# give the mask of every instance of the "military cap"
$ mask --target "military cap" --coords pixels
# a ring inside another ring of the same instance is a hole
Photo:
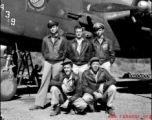
[[[70,59],[66,58],[62,64],[63,65],[69,64],[73,65],[72,61]]]
[[[49,28],[49,29],[55,25],[58,26],[59,25],[58,22],[50,20],[48,23],[47,27]]]
[[[91,63],[95,61],[100,62],[100,61],[98,57],[92,57],[90,61],[90,65],[93,64]]]
[[[104,24],[102,23],[96,23],[93,25],[93,29],[96,31],[100,29],[104,29]]]

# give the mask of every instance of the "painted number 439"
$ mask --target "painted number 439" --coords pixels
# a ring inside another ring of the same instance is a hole
[[[16,19],[15,18],[11,18],[10,17],[11,14],[11,12],[6,10],[5,12],[4,9],[5,11],[4,6],[5,8],[4,4],[2,4],[0,5],[1,11],[2,9],[5,13],[5,18],[9,19],[10,18],[10,20],[11,24],[11,25],[15,25],[16,21]]]

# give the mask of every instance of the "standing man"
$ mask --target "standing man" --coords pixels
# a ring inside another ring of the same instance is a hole
[[[112,41],[108,39],[104,36],[104,25],[101,23],[95,23],[93,27],[95,32],[96,36],[92,41],[94,48],[95,49],[94,56],[99,58],[100,59],[100,63],[102,63],[101,67],[104,68],[110,73],[111,65],[114,63],[115,59],[115,55],[113,47]]]
[[[90,109],[94,111],[95,110],[94,105],[94,103],[99,102],[101,103],[103,100],[106,104],[106,111],[111,115],[115,115],[113,107],[113,103],[115,96],[116,92],[116,88],[115,83],[116,85],[116,80],[111,76],[108,71],[100,67],[100,61],[97,57],[93,57],[90,61],[90,68],[83,73],[82,76],[82,88],[84,93],[83,98],[88,104],[90,107]]]
[[[58,30],[58,23],[50,20],[48,24],[48,28],[50,29],[50,34],[48,36],[44,37],[42,44],[42,54],[45,60],[44,62],[44,66],[42,78],[41,84],[40,88],[36,97],[35,104],[34,106],[29,109],[31,110],[40,109],[44,107],[46,97],[50,81],[51,77],[54,78],[62,69],[62,65],[63,61],[65,58],[66,51],[67,45],[67,41],[63,37],[59,35]]]
[[[82,96],[82,91],[80,82],[79,77],[79,76],[72,71],[73,64],[71,60],[67,59],[63,62],[63,72],[61,72],[52,80],[51,81],[50,86],[51,84],[51,89],[50,91],[52,96],[51,103],[51,116],[56,116],[54,115],[60,114],[60,106],[61,106],[66,109],[69,109],[71,114],[75,114],[75,110],[78,114],[79,113],[83,112],[86,107],[87,107],[87,103],[81,98]]]
[[[75,29],[74,27],[76,37],[71,41],[70,41],[68,46],[67,57],[74,63],[73,66],[73,70],[75,73],[80,75],[80,79],[82,74],[87,68],[88,70],[88,63],[92,56],[93,44],[92,46],[91,42],[84,37],[83,36],[83,28],[80,26],[75,26]]]

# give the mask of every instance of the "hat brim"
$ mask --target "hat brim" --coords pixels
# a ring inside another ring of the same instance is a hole
[[[60,65],[64,65],[63,66],[68,64],[72,64],[73,66],[73,63],[69,61],[70,62],[65,62],[64,64],[64,62]]]
[[[48,27],[49,29],[53,27],[54,26],[58,26],[58,23],[54,23],[52,24],[48,23]]]
[[[100,64],[100,60],[92,60],[94,61],[90,61],[89,64],[90,65],[94,62],[99,62]]]
[[[103,29],[104,31],[104,27],[99,27],[101,28],[94,28],[94,30],[95,32],[99,30],[99,29]]]

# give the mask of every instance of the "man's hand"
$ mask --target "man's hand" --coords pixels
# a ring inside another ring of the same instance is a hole
[[[103,97],[101,93],[95,92],[93,93],[96,99],[102,98]]]
[[[63,108],[67,108],[69,104],[69,100],[67,100],[60,106]]]

